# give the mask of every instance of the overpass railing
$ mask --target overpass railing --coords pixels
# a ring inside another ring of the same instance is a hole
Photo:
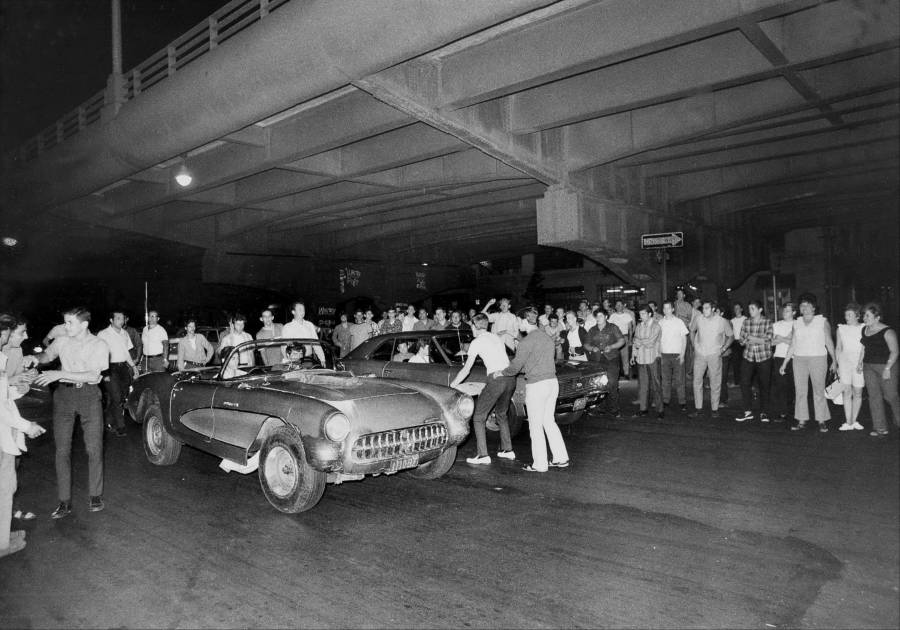
[[[15,149],[11,157],[15,161],[21,163],[35,159],[44,152],[101,120],[104,108],[117,103],[121,104],[136,98],[142,93],[165,81],[179,70],[214,49],[233,36],[266,17],[274,10],[290,0],[231,0],[207,18],[138,65],[123,74],[120,82],[111,81],[112,85],[119,85],[116,89],[104,88]]]

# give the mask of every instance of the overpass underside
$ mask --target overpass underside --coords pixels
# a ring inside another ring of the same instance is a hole
[[[304,273],[290,288],[303,288],[350,266],[372,265],[373,273],[406,274],[425,261],[434,268],[458,269],[492,258],[526,255],[547,246],[571,249],[599,262],[627,281],[646,285],[659,277],[653,254],[640,250],[641,233],[682,231],[687,240],[671,261],[675,277],[705,276],[726,284],[768,263],[758,243],[803,226],[853,226],[862,211],[875,220],[897,221],[900,4],[875,0],[775,0],[441,1],[248,1],[214,17],[123,77],[112,77],[104,93],[7,158],[3,204],[29,218],[39,213],[171,240],[207,249],[204,274],[213,281],[226,276],[269,287]],[[194,175],[191,186],[179,188],[173,177],[184,166]]]

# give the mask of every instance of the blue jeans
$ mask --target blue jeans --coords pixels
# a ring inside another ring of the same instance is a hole
[[[473,423],[477,446],[477,456],[488,456],[485,425],[486,419],[492,409],[496,412],[500,435],[500,451],[512,450],[508,418],[508,408],[516,386],[516,377],[510,376],[503,376],[495,379],[488,374],[486,385],[477,399],[473,419]]]
[[[887,432],[888,426],[884,406],[886,400],[890,406],[893,414],[893,420],[896,427],[900,429],[900,394],[898,394],[898,373],[900,369],[896,362],[892,367],[890,374],[890,379],[883,379],[884,364],[877,364],[863,363],[863,373],[868,395],[869,407],[874,429],[880,432]]]

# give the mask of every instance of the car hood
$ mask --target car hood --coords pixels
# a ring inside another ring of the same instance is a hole
[[[562,376],[582,374],[591,374],[599,372],[605,372],[604,368],[596,363],[583,361],[579,362],[563,361],[556,364],[557,376]]]
[[[404,399],[416,400],[423,395],[417,390],[394,381],[330,373],[298,372],[268,380],[267,389],[311,397],[327,402],[352,401],[390,397],[399,402]]]

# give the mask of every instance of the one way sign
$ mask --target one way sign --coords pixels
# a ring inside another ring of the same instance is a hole
[[[653,249],[679,247],[683,247],[684,239],[683,232],[671,232],[667,233],[645,234],[641,236],[641,249]]]

